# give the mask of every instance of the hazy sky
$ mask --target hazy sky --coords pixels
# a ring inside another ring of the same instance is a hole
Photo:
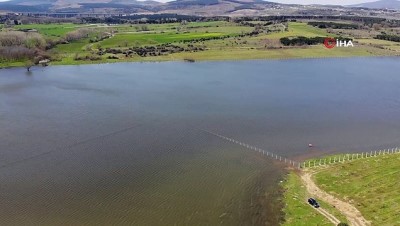
[[[376,1],[378,0],[269,0],[273,2],[285,3],[304,4],[331,4],[344,5],[348,5],[366,2]],[[171,1],[169,0],[158,0],[156,1],[164,2]],[[0,2],[3,1],[7,1],[5,0],[0,0]]]

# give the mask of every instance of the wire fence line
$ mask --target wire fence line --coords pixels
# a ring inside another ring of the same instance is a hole
[[[276,154],[251,145],[245,143],[216,133],[208,130],[202,129],[201,130],[203,131],[210,134],[218,137],[222,139],[236,144],[251,150],[258,152],[263,155],[267,157],[269,157],[277,161],[283,162],[284,163],[292,167],[299,168],[301,168],[301,163]]]
[[[396,147],[397,148],[386,149],[367,152],[356,153],[350,154],[342,154],[338,155],[330,156],[324,158],[309,160],[301,163],[300,168],[309,168],[328,165],[339,163],[343,163],[348,162],[359,159],[366,158],[376,157],[381,155],[385,155],[394,154],[400,153],[400,148]]]
[[[272,152],[267,151],[234,139],[229,137],[227,137],[211,131],[203,129],[199,129],[205,132],[220,138],[227,141],[231,142],[246,148],[260,153],[265,156],[269,157],[277,161],[283,162],[288,165],[300,169],[310,168],[314,167],[330,165],[330,164],[343,163],[358,159],[376,157],[376,156],[400,153],[400,149],[399,147],[374,151],[357,153],[349,154],[341,154],[327,157],[323,158],[309,160],[302,162],[298,162],[276,154]]]

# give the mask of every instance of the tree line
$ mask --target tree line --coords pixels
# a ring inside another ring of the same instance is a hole
[[[359,25],[355,24],[341,23],[331,22],[315,21],[316,22],[312,21],[313,22],[308,22],[308,26],[309,25],[320,28],[325,28],[342,29],[355,29],[359,28]]]
[[[391,41],[396,42],[400,42],[400,36],[396,35],[385,34],[382,34],[378,35],[374,38],[378,39]]]
[[[280,42],[285,46],[294,46],[311,45],[315,45],[324,43],[326,37],[309,37],[299,36],[297,37],[284,37],[280,39]],[[350,38],[337,37],[337,39],[348,41],[352,41],[352,39]]]

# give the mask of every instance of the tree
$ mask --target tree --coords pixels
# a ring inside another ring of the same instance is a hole
[[[25,68],[26,68],[29,73],[31,68],[33,66],[34,66],[33,62],[31,60],[27,60],[25,63]]]

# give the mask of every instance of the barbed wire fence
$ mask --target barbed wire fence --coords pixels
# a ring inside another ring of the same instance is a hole
[[[302,162],[295,161],[283,156],[281,156],[275,153],[268,151],[262,149],[248,144],[232,138],[224,136],[220,134],[204,129],[199,129],[205,132],[225,140],[257,152],[265,156],[284,163],[294,168],[303,169],[328,165],[348,162],[359,159],[376,157],[381,155],[396,154],[400,153],[400,148],[398,147],[389,149],[385,149],[367,152],[356,153],[348,154],[341,154],[320,158],[309,160]]]
[[[267,157],[269,157],[277,161],[278,161],[282,162],[291,167],[299,168],[300,170],[301,166],[301,163],[290,159],[286,157],[278,155],[275,153],[268,151],[262,149],[248,144],[229,137],[224,136],[214,132],[208,130],[200,129],[205,132],[213,135],[222,139],[236,144],[251,150],[258,152],[263,155]]]
[[[386,149],[367,152],[356,153],[350,154],[342,154],[330,156],[323,158],[309,160],[301,163],[300,168],[309,168],[323,166],[340,163],[350,162],[351,161],[359,159],[376,157],[382,155],[396,154],[400,153],[400,148],[396,147],[397,148]]]

